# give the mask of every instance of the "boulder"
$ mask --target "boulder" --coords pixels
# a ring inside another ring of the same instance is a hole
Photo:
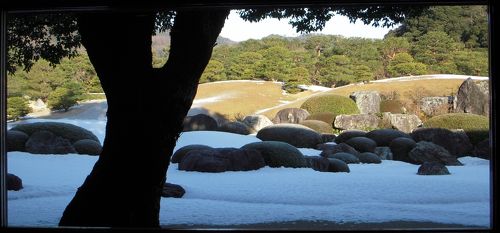
[[[389,121],[392,127],[393,128],[406,133],[410,133],[415,129],[421,126],[422,126],[422,121],[416,115],[412,114],[390,114],[389,119]]]
[[[74,143],[77,141],[84,139],[88,139],[93,140],[100,143],[98,138],[90,131],[78,126],[72,124],[57,122],[37,122],[35,123],[19,124],[10,129],[12,130],[21,131],[25,133],[30,136],[34,133],[43,130],[48,131],[59,137],[69,140],[70,143]]]
[[[214,149],[207,149],[203,150],[195,150],[189,151],[179,163],[178,168],[180,170],[191,171],[206,172],[210,172],[214,173],[227,171],[229,166],[230,161],[222,156],[219,152]]]
[[[380,119],[375,115],[371,114],[354,114],[352,115],[338,115],[335,117],[334,126],[335,128],[344,130],[355,129],[361,130],[362,129],[373,128],[377,128],[379,124]]]
[[[217,121],[213,118],[207,115],[203,114],[197,114],[197,115],[185,117],[184,121],[183,122],[183,131],[213,131],[217,130],[218,126],[218,125]]]
[[[376,129],[378,130],[374,130],[367,133],[366,136],[367,137],[373,140],[377,143],[377,146],[389,146],[389,145],[393,139],[400,137],[404,137],[411,138],[409,134],[402,132],[398,130],[390,129]]]
[[[381,160],[393,160],[393,154],[390,148],[391,147],[376,147],[374,153],[378,155]]]
[[[487,159],[489,160],[491,157],[491,153],[490,140],[488,139],[486,139],[476,144],[475,149],[474,147],[473,155],[480,158]]]
[[[7,173],[6,181],[7,185],[7,190],[18,191],[22,189],[23,188],[22,179],[17,176],[13,174]]]
[[[268,126],[259,131],[256,136],[263,141],[280,141],[288,143],[296,147],[301,148],[316,148],[316,145],[322,143],[322,138],[320,134],[313,130],[305,126],[300,125],[296,124],[278,124],[274,125]]]
[[[399,137],[395,139],[390,143],[389,147],[392,153],[393,159],[394,160],[406,162],[410,162],[410,160],[408,154],[416,145],[416,143],[413,139],[405,137]]]
[[[407,154],[410,160],[409,162],[415,164],[422,164],[425,162],[438,162],[442,163],[446,165],[451,165],[455,166],[464,165],[459,161],[458,161],[456,157],[452,155],[444,148],[431,142],[424,141],[416,142],[416,146]]]
[[[297,124],[304,120],[310,115],[308,111],[304,109],[298,108],[286,108],[277,112],[277,113],[273,119],[272,122],[276,124],[283,123],[292,123]]]
[[[475,81],[475,83],[481,92],[487,97],[489,97],[489,80],[478,80],[480,81]]]
[[[333,142],[330,142],[326,143],[318,144],[316,148],[318,150],[322,150],[320,151],[327,150],[333,150],[337,144]]]
[[[336,136],[335,134],[331,134],[323,133],[321,134],[322,140],[323,143],[334,142],[335,138],[336,140]]]
[[[238,134],[247,135],[251,133],[251,129],[245,124],[241,122],[235,121],[237,122],[228,122],[221,125],[218,129],[218,131],[233,133]]]
[[[224,148],[217,148],[223,157],[227,158],[230,162],[230,167],[226,170],[233,171],[241,171],[258,170],[266,165],[265,161],[260,151],[253,149],[244,149],[224,150]]]
[[[328,158],[332,158],[341,160],[348,164],[355,163],[360,163],[360,161],[358,157],[352,154],[343,152],[338,152],[340,153],[330,154],[326,157]]]
[[[25,144],[29,138],[29,136],[25,133],[20,131],[12,130],[8,130],[6,134],[6,147],[7,151],[25,151]]]
[[[353,92],[349,97],[355,101],[361,114],[372,114],[379,113],[380,111],[380,105],[381,99],[379,93],[376,91],[356,91],[358,92]]]
[[[369,152],[362,152],[364,153],[360,153],[358,157],[360,162],[360,163],[364,163],[379,164],[382,162],[380,158],[377,154]]]
[[[240,148],[243,149],[250,150],[248,149],[256,150],[260,152],[265,162],[265,164],[271,167],[291,167],[295,168],[302,167],[306,167],[306,161],[304,156],[298,149],[291,145],[287,143],[278,141],[264,141],[260,142],[249,143]]]
[[[418,169],[417,175],[449,175],[450,173],[446,166],[443,163],[439,162],[424,162]]]
[[[87,139],[81,139],[83,140],[76,141],[73,145],[74,148],[78,154],[98,155],[100,155],[102,148],[101,144],[93,140]]]
[[[350,171],[348,164],[341,160],[333,158],[328,158],[329,163],[328,172],[344,172],[349,173]]]
[[[359,152],[352,147],[345,143],[340,143],[340,144],[329,146],[322,151],[320,155],[324,157],[328,157],[328,156],[336,153],[343,152],[351,154],[355,156],[358,156]]]
[[[195,144],[191,144],[193,145],[189,145],[182,147],[175,151],[171,158],[171,163],[179,163],[184,157],[187,153],[193,150],[198,150],[213,149],[212,147],[205,145]]]
[[[45,130],[41,130],[32,134],[29,138],[26,143],[26,152],[34,154],[60,154],[77,153],[75,149],[72,145],[70,141],[66,139],[56,135],[49,131]]]
[[[471,113],[475,114],[489,116],[489,105],[488,101],[489,97],[484,94],[481,90],[474,82],[471,78],[467,78],[461,85],[458,90],[457,95],[457,100],[455,112],[462,113]]]
[[[325,133],[330,134],[333,132],[333,129],[331,125],[322,121],[316,120],[304,120],[299,123],[299,124],[303,125],[312,129],[321,134]]]
[[[336,144],[337,143],[341,143],[346,141],[354,137],[363,137],[365,136],[367,132],[366,131],[353,129],[354,130],[345,130],[340,133],[335,139]]]
[[[311,166],[314,170],[322,172],[350,172],[348,165],[343,161],[338,159],[319,157],[321,156],[316,156],[312,158],[311,159]]]
[[[412,138],[417,142],[424,141],[432,142],[443,147],[450,152],[453,156],[461,157],[471,153],[473,149],[473,147],[469,140],[468,136],[462,131],[456,131],[454,132],[450,130],[442,128],[418,128],[411,133]]]
[[[375,141],[369,138],[365,137],[354,137],[344,142],[347,144],[351,146],[356,150],[359,152],[374,152],[377,145]]]
[[[177,198],[181,198],[185,193],[185,189],[181,186],[176,184],[166,183],[163,186],[161,196],[164,197],[168,198],[170,197]]]
[[[448,113],[453,106],[452,104],[453,100],[453,97],[425,97],[421,99],[420,104],[420,110],[426,114],[428,116],[434,116],[443,114]]]
[[[273,123],[270,119],[263,115],[248,115],[250,116],[246,116],[243,120],[242,123],[246,124],[251,130],[252,133],[258,132],[259,130],[268,126],[273,125]]]

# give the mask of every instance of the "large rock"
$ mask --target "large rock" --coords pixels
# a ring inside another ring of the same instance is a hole
[[[193,145],[188,145],[180,148],[174,152],[174,153],[171,157],[171,163],[179,163],[184,157],[187,153],[194,150],[198,150],[213,149],[212,147],[205,145],[195,144],[191,144]]]
[[[331,154],[326,157],[329,158],[338,159],[343,161],[348,164],[355,163],[360,163],[360,161],[358,157],[354,155],[349,153],[339,152],[340,153]]]
[[[410,157],[409,159],[408,153],[416,146],[416,142],[411,138],[403,137],[399,137],[392,140],[392,141],[389,146],[390,149],[392,153],[393,158],[392,159],[394,160],[406,162],[410,162]]]
[[[320,134],[313,130],[305,126],[300,125],[296,124],[276,124],[264,128],[260,130],[257,134],[257,138],[263,141],[280,141],[288,143],[296,147],[303,148],[316,148],[316,145],[322,143],[322,138]]]
[[[378,155],[381,160],[393,160],[393,154],[390,148],[391,147],[376,147],[374,153]]]
[[[264,160],[261,154],[257,150],[229,148],[214,148],[216,149],[193,150],[189,151],[179,163],[179,170],[207,172],[241,171],[256,170],[265,166]]]
[[[335,139],[334,141],[337,143],[341,143],[346,141],[354,137],[363,137],[365,136],[367,132],[362,130],[358,130],[354,129],[355,130],[345,130],[340,133]]]
[[[360,163],[381,164],[380,163],[382,162],[380,157],[377,154],[369,152],[363,152],[365,153],[360,153],[358,158],[359,158]]]
[[[258,132],[259,130],[268,126],[273,125],[273,123],[270,119],[263,115],[249,115],[244,118],[242,122],[248,126],[251,130],[252,133]]]
[[[176,184],[166,183],[163,186],[161,196],[164,197],[168,198],[170,197],[177,198],[181,198],[185,193],[185,189],[181,186]]]
[[[374,152],[377,145],[375,141],[369,138],[365,137],[354,137],[344,142],[347,144],[351,146],[359,152]]]
[[[334,126],[335,128],[344,130],[355,129],[361,130],[369,128],[377,128],[379,124],[380,119],[375,115],[371,114],[355,114],[351,115],[339,115],[335,117]]]
[[[400,137],[404,137],[411,138],[409,134],[402,132],[398,130],[390,129],[379,129],[368,132],[365,136],[373,140],[377,143],[377,146],[389,146],[389,145],[393,139]]]
[[[432,142],[443,147],[447,150],[453,155],[459,157],[465,156],[471,153],[473,149],[473,147],[469,140],[468,136],[462,131],[458,131],[454,132],[450,130],[441,128],[420,128],[415,130],[410,134],[416,142],[425,141]]]
[[[22,189],[23,188],[22,179],[17,176],[13,174],[7,173],[6,181],[7,185],[7,190],[18,191]]]
[[[415,129],[421,126],[422,125],[422,121],[416,115],[412,114],[390,114],[389,117],[389,121],[391,125],[393,128],[406,133],[410,133]]]
[[[243,149],[250,150],[250,149],[259,151],[264,159],[266,165],[273,167],[294,167],[292,168],[306,167],[306,160],[304,156],[298,149],[291,145],[287,143],[278,141],[264,141],[260,142],[249,143],[240,148]]]
[[[474,82],[471,78],[467,78],[461,85],[458,90],[457,95],[457,100],[455,112],[464,113],[471,113],[475,114],[489,116],[489,105],[488,101],[489,97],[484,94],[481,90]]]
[[[276,124],[283,123],[293,123],[297,124],[304,120],[310,115],[308,111],[304,109],[298,108],[286,108],[281,110],[275,115],[275,116],[272,121]]]
[[[56,135],[49,131],[45,130],[41,130],[32,134],[26,143],[26,152],[34,154],[60,154],[77,153],[77,152],[69,140]]]
[[[359,152],[357,150],[345,143],[339,143],[339,144],[325,147],[322,151],[320,155],[324,157],[327,157],[336,153],[343,152],[351,154],[355,156],[358,156]]]
[[[484,140],[476,144],[473,153],[473,155],[480,158],[487,159],[489,160],[491,157],[491,150],[489,138]]]
[[[449,175],[450,173],[446,166],[443,163],[439,162],[424,162],[418,169],[417,175]]]
[[[213,118],[207,115],[203,114],[197,114],[197,115],[185,117],[184,121],[183,122],[183,131],[213,131],[217,130],[218,126],[218,125],[217,121]]]
[[[19,124],[10,129],[20,131],[25,133],[30,136],[34,133],[42,130],[49,131],[55,135],[61,137],[70,141],[70,143],[74,143],[77,141],[84,139],[88,139],[93,140],[100,143],[98,138],[90,131],[78,126],[72,124],[57,122],[35,122],[37,123]]]
[[[428,116],[434,116],[443,114],[448,113],[453,106],[453,97],[425,97],[421,99],[420,104],[420,110],[426,114]]]
[[[379,93],[375,91],[358,91],[351,94],[349,97],[355,101],[361,114],[370,114],[379,113],[380,111],[380,105],[381,99]]]
[[[236,121],[234,122],[227,122],[221,125],[218,129],[218,131],[233,133],[238,134],[247,135],[251,133],[251,129],[245,124],[241,122]]]
[[[318,156],[314,156],[316,157],[311,158],[311,166],[314,170],[322,172],[350,172],[348,165],[343,161],[338,159],[328,158]]]
[[[455,165],[453,166],[464,165],[459,161],[458,161],[456,157],[452,155],[444,148],[431,142],[423,141],[419,141],[416,145],[408,154],[410,161],[408,162],[415,164],[422,164],[425,162],[438,162],[442,163],[446,165]]]
[[[25,151],[25,144],[29,138],[29,136],[25,133],[20,131],[12,130],[8,130],[6,134],[6,146],[7,151]]]
[[[75,149],[78,154],[98,155],[100,155],[102,148],[101,144],[93,140],[87,139],[83,139],[73,143],[74,150]]]

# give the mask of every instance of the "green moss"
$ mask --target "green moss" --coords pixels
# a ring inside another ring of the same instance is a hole
[[[309,115],[306,119],[307,120],[317,120],[322,121],[329,124],[329,125],[333,127],[334,119],[335,121],[336,114],[335,114],[328,112],[323,112],[321,113],[317,113]]]
[[[489,137],[489,118],[485,116],[473,114],[465,113],[450,113],[433,117],[427,120],[423,125],[424,127],[433,128],[458,129],[463,129],[468,136],[470,141],[474,145],[483,140]]]
[[[319,133],[325,133],[329,134],[333,133],[333,129],[332,126],[325,122],[317,120],[305,120],[299,123],[314,130]]]
[[[359,110],[355,102],[351,99],[347,97],[338,95],[330,94],[324,94],[320,95],[314,96],[308,99],[302,104],[301,108],[307,110],[310,114],[323,113],[331,113],[336,115],[345,114],[358,114]]]
[[[240,148],[243,149],[253,149],[259,151],[262,155],[265,161],[266,165],[273,167],[290,167],[295,168],[306,167],[306,160],[302,153],[296,148],[288,143],[276,141],[262,141],[248,144]]]

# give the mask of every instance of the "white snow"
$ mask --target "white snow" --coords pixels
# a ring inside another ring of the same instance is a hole
[[[351,173],[329,173],[315,171],[309,168],[275,168],[265,167],[254,171],[214,173],[187,172],[177,170],[177,164],[170,165],[167,176],[170,183],[178,184],[185,188],[186,194],[181,198],[162,198],[161,205],[160,221],[162,225],[177,224],[211,224],[222,225],[301,220],[325,220],[339,222],[379,222],[405,220],[469,225],[490,228],[490,165],[488,160],[471,157],[461,157],[464,166],[447,166],[452,175],[438,176],[420,176],[416,174],[418,166],[402,162],[385,160],[380,164],[349,164]],[[76,155],[36,155],[20,152],[8,152],[8,171],[22,178],[24,190],[8,192],[8,214],[9,226],[34,226],[53,227],[57,225],[62,212],[97,160],[96,156]],[[215,147],[238,147],[251,142],[260,141],[253,135],[245,136],[220,132],[199,131],[182,133],[176,149],[188,144],[203,144]],[[75,120],[57,120],[82,126],[94,132],[102,142],[104,134],[105,121]],[[319,155],[319,150],[299,148],[305,155]],[[46,121],[39,119],[32,119],[27,122]]]
[[[325,86],[309,85],[298,85],[298,87],[305,90],[309,90],[315,92],[322,92],[332,90],[332,88],[324,87]]]

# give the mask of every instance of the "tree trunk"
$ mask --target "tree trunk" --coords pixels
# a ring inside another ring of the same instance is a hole
[[[205,11],[178,11],[171,33],[171,47],[168,62],[160,69],[152,69],[151,37],[154,27],[154,15],[150,13],[106,13],[86,14],[78,17],[79,31],[90,59],[95,68],[107,97],[108,104],[106,133],[102,152],[92,171],[66,208],[60,221],[59,226],[155,227],[159,227],[159,213],[161,193],[170,159],[177,139],[182,129],[182,124],[195,96],[199,79],[211,56],[213,47],[228,14],[228,10]]]

